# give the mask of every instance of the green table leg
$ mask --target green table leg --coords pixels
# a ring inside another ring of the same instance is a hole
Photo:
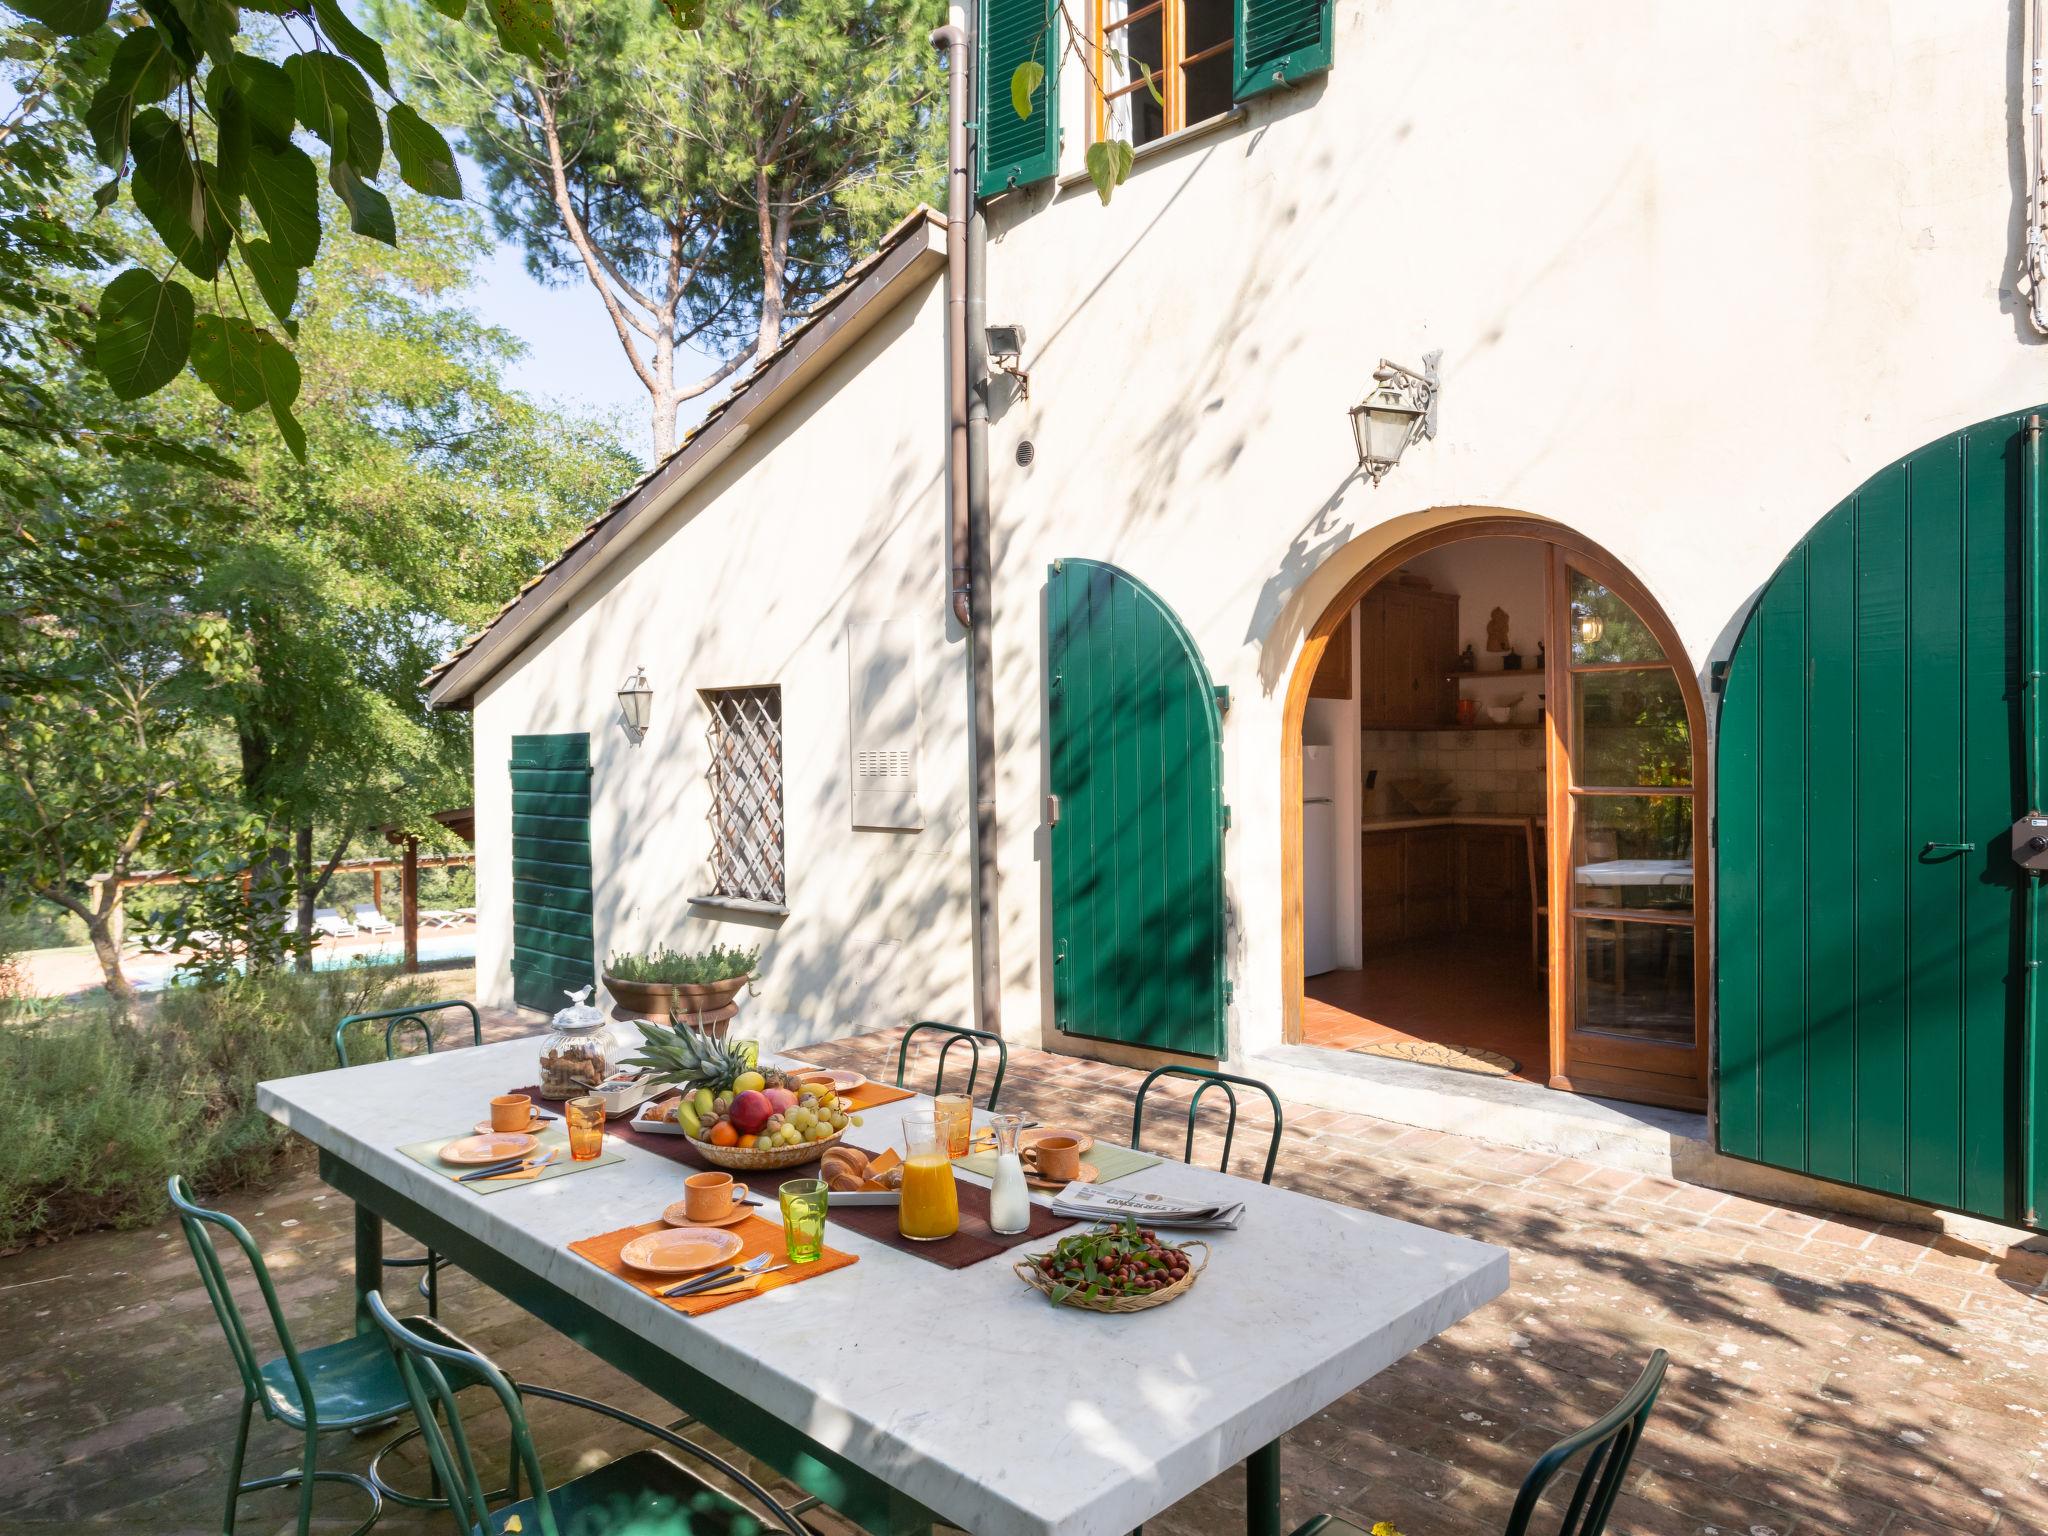
[[[355,1206],[355,1288],[356,1294],[355,1327],[358,1334],[376,1331],[376,1325],[368,1312],[364,1298],[380,1289],[383,1278],[383,1220],[367,1206],[359,1202]]]
[[[1247,1487],[1247,1536],[1280,1536],[1281,1519],[1280,1443],[1277,1439],[1252,1454],[1246,1461]]]

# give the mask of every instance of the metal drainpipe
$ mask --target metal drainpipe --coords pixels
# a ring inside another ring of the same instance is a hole
[[[974,789],[973,871],[975,1003],[977,1028],[1001,1034],[1001,999],[990,597],[993,573],[989,554],[985,305],[985,221],[973,202],[968,133],[972,116],[971,35],[967,6],[953,5],[946,26],[932,33],[932,42],[948,53],[948,283],[950,600],[952,612],[967,633],[969,653],[970,762]]]

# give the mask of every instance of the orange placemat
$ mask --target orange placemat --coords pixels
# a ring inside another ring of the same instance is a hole
[[[818,1261],[789,1267],[761,1278],[753,1290],[726,1294],[661,1298],[658,1293],[684,1282],[687,1277],[658,1277],[644,1275],[623,1265],[619,1256],[625,1245],[637,1237],[663,1229],[666,1224],[658,1220],[623,1228],[570,1243],[571,1251],[672,1308],[694,1316],[707,1313],[767,1291],[811,1279],[858,1262],[858,1256],[825,1246]],[[788,1263],[782,1225],[755,1215],[728,1229],[740,1237],[744,1247],[730,1262],[742,1262],[762,1254],[771,1255],[771,1263]]]
[[[906,1099],[916,1097],[916,1091],[870,1082],[841,1097],[843,1103],[850,1105],[850,1112],[857,1112]]]

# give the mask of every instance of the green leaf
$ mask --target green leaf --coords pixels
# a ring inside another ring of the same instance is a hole
[[[233,39],[239,28],[239,15],[236,7],[225,0],[172,0],[179,17],[207,55],[217,64],[227,66],[234,56]]]
[[[324,53],[300,54],[290,57],[284,66],[293,83],[298,120],[325,142],[362,177],[374,177],[381,165],[383,143],[377,110],[367,82],[357,67],[338,56]]]
[[[41,23],[60,37],[80,36],[93,31],[107,22],[111,8],[111,0],[8,0],[9,7],[33,21]]]
[[[288,141],[296,124],[296,94],[292,79],[283,68],[269,61],[246,54],[237,54],[230,68],[231,79],[251,115],[256,129],[277,140]]]
[[[98,306],[95,348],[97,364],[120,400],[138,400],[169,383],[185,365],[192,341],[195,306],[191,293],[177,281],[160,282],[146,270],[132,268],[117,275],[102,292]]]
[[[1103,204],[1109,205],[1113,188],[1124,183],[1133,162],[1133,149],[1129,143],[1119,140],[1099,140],[1088,145],[1085,155],[1085,166]]]
[[[283,260],[298,268],[309,267],[317,256],[321,234],[317,169],[311,159],[294,144],[273,147],[255,144],[250,153],[245,193],[272,244]]]
[[[289,408],[272,401],[269,406],[274,422],[291,452],[302,466],[307,462],[307,441],[303,428]]]
[[[121,179],[118,174],[93,190],[93,200],[97,211],[104,211],[118,200]]]
[[[442,14],[456,20],[462,19],[466,11],[466,0],[430,0],[433,8]]]
[[[392,89],[383,50],[378,43],[354,25],[335,0],[311,0],[313,14],[323,33],[345,55],[356,62],[373,79],[388,92]]]
[[[137,0],[138,6],[164,34],[173,52],[183,65],[188,76],[196,71],[203,52],[180,13],[174,0]]]
[[[84,115],[85,125],[94,145],[95,155],[101,165],[118,171],[127,161],[134,107],[133,96],[115,89],[109,81],[101,85],[90,101]]]
[[[289,329],[294,325],[291,315],[299,290],[299,269],[268,240],[245,240],[238,243],[239,252],[267,306],[276,318]]]
[[[125,35],[115,48],[102,89],[127,94],[137,105],[161,101],[185,76],[184,67],[170,47],[166,34],[160,28],[143,26]]]
[[[1028,60],[1018,66],[1011,77],[1010,92],[1014,112],[1020,120],[1028,120],[1033,113],[1032,97],[1045,78],[1046,72],[1044,65],[1035,60]]]
[[[299,394],[301,379],[299,367],[291,351],[266,331],[259,331],[256,358],[265,398],[277,427],[295,457],[303,464],[307,458],[307,445],[304,430],[290,409]]]
[[[224,258],[231,229],[227,210],[204,183],[218,179],[211,165],[191,159],[181,130],[164,112],[150,107],[137,115],[131,129],[137,167],[130,187],[137,206],[169,249],[194,275],[211,280]]]
[[[1155,103],[1163,109],[1165,105],[1164,97],[1151,66],[1142,59],[1133,60],[1139,69],[1145,87]]]
[[[453,153],[442,134],[410,107],[401,103],[390,108],[386,116],[391,145],[399,165],[401,178],[406,185],[423,194],[446,199],[459,199],[462,195],[462,184]]]
[[[563,57],[566,51],[555,25],[552,0],[489,0],[490,9],[501,43],[509,50],[538,63]]]
[[[190,360],[193,371],[224,404],[239,414],[266,402],[266,393],[258,365],[257,348],[258,327],[241,318],[208,314],[199,316],[194,325],[190,345]]]
[[[395,247],[397,243],[395,220],[391,204],[382,192],[362,180],[346,162],[337,159],[330,162],[329,183],[349,211],[351,230],[357,234],[376,239]]]

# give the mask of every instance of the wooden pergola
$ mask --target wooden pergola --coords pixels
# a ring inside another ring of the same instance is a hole
[[[407,974],[418,970],[418,932],[419,928],[418,873],[420,867],[459,862],[473,863],[474,855],[421,859],[418,849],[418,837],[387,826],[383,829],[386,841],[402,849],[398,864],[400,873],[403,950],[402,968]],[[473,805],[434,812],[433,819],[473,847],[475,840],[475,819]],[[381,905],[381,867],[389,867],[389,861],[372,861],[373,899]]]

